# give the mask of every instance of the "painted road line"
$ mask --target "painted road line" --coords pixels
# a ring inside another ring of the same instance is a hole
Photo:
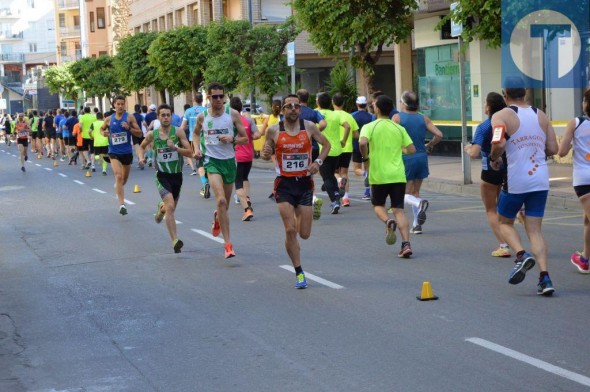
[[[553,181],[570,180],[573,178],[570,177],[558,177],[554,178],[550,178],[549,180],[550,182]]]
[[[590,387],[590,378],[567,370],[538,359],[531,357],[527,355],[483,339],[475,337],[466,339],[469,342],[491,350],[504,355],[528,364],[548,372],[568,379],[588,387]]]
[[[106,192],[96,188],[91,189],[94,190],[94,191],[102,194],[106,194]]]
[[[543,222],[555,220],[565,219],[576,218],[583,218],[583,213],[582,211],[578,214],[574,215],[570,215],[553,217],[543,217]]]
[[[483,207],[480,205],[476,205],[478,206],[473,206],[456,208],[450,209],[438,210],[435,212],[439,213],[458,212],[465,212],[473,210],[477,210],[478,213],[480,209],[483,213]]]
[[[59,176],[66,178],[68,177],[66,174],[62,173],[58,173]]]
[[[72,180],[76,183],[82,185],[84,185],[84,182],[77,180]]]
[[[222,238],[214,237],[209,233],[206,232],[198,229],[191,228],[191,232],[192,231],[203,236],[219,243],[224,244],[224,240]]]
[[[176,220],[175,219],[176,224],[182,224],[183,222]]]
[[[36,163],[35,165],[39,167],[40,167],[43,165]]]
[[[53,171],[53,169],[49,168],[43,168],[48,171]]]
[[[126,199],[124,199],[124,202],[127,204],[131,205],[135,205],[135,203]]]
[[[344,287],[335,283],[329,281],[315,275],[305,272],[305,275],[306,279],[319,283],[334,289],[343,289]],[[289,265],[281,265],[280,268],[281,268],[294,273],[295,271],[293,267]]]

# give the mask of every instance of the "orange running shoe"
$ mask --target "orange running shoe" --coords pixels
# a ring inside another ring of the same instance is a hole
[[[254,216],[253,212],[251,208],[247,208],[244,213],[242,219],[242,221],[251,221],[254,217]]]
[[[215,237],[218,237],[220,233],[220,227],[219,222],[217,218],[217,212],[215,209],[214,214],[214,219],[211,230],[211,234]]]
[[[235,251],[234,251],[231,243],[226,243],[225,246],[225,259],[230,258],[235,256]]]

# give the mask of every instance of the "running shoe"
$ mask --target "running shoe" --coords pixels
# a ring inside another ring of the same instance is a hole
[[[509,276],[509,283],[514,285],[520,283],[524,280],[527,271],[534,267],[536,261],[530,253],[526,252],[520,257],[515,260],[515,266],[513,270]]]
[[[25,155],[24,157],[24,161],[28,161],[28,155]]]
[[[390,208],[388,208],[387,212],[389,213],[387,214],[392,214],[393,213],[393,209],[391,206]]]
[[[60,162],[61,160],[62,162],[66,160],[66,158],[67,157],[63,156],[60,158]]]
[[[205,199],[209,199],[210,197],[210,184],[208,183],[207,182],[204,186],[204,191],[203,196]]]
[[[552,296],[555,290],[552,284],[552,282],[548,275],[544,275],[543,277],[539,279],[539,282],[537,286],[537,294],[540,295],[548,296]]]
[[[331,203],[331,214],[338,214],[340,207],[340,203],[337,201],[333,201],[335,202]]]
[[[346,192],[347,178],[342,177],[339,182],[339,189],[340,197],[343,197]]]
[[[148,159],[148,166],[151,167],[152,167],[153,164],[152,159]]]
[[[157,224],[161,223],[164,217],[164,212],[162,212],[162,208],[164,204],[163,201],[159,201],[161,202],[158,202],[157,209],[155,216],[155,220]]]
[[[520,224],[524,225],[525,223],[525,212],[524,208],[521,208],[517,214],[517,220]]]
[[[349,198],[345,197],[342,200],[342,206],[344,207],[348,207],[350,206],[350,202]]]
[[[233,257],[236,255],[231,243],[226,243],[225,246],[225,259]]]
[[[189,174],[192,176],[194,176],[198,174],[196,170],[191,170],[193,171]]]
[[[106,171],[102,171],[102,175],[105,176],[107,176],[107,172]]]
[[[127,215],[127,213],[128,213],[125,205],[121,205],[119,211],[120,214],[123,215]]]
[[[302,272],[296,275],[296,280],[295,287],[298,289],[304,289],[308,287],[307,280],[306,282],[305,274]]]
[[[214,214],[214,219],[212,224],[211,233],[214,237],[218,237],[220,233],[220,227],[219,222],[217,218],[217,212],[215,209]]]
[[[577,253],[572,254],[570,258],[570,260],[578,269],[581,274],[586,274],[590,273],[589,267],[589,263],[588,259],[585,259],[582,254],[575,252]]]
[[[234,194],[234,203],[236,204],[240,204],[240,200],[237,194]]]
[[[403,245],[398,255],[399,258],[410,258],[410,257],[413,253],[411,247],[409,243],[405,243],[407,244]]]
[[[173,241],[173,245],[174,253],[181,253],[181,250],[183,246],[183,242],[179,239],[177,239]]]
[[[396,237],[396,232],[397,224],[393,219],[389,219],[386,223],[386,233],[385,240],[388,245],[392,245],[395,244],[397,238]]]
[[[364,194],[362,197],[362,200],[371,200],[371,196],[370,191],[369,189],[365,189]]]
[[[26,170],[24,166],[22,166],[21,169],[22,172],[26,172]]]
[[[95,166],[93,165],[91,165],[91,168],[92,172],[96,172]]]
[[[415,225],[410,231],[411,234],[422,234],[422,229],[421,225]]]
[[[427,210],[429,206],[429,202],[427,200],[423,199],[422,199],[419,204],[419,209],[417,219],[418,217],[418,225],[423,225],[426,221],[426,210]]]
[[[319,220],[321,216],[321,209],[323,204],[323,200],[320,198],[316,198],[313,203],[313,220]]]
[[[247,208],[244,213],[242,219],[242,221],[251,221],[254,217],[253,211],[251,208]]]
[[[511,255],[510,249],[509,247],[505,247],[499,246],[498,248],[491,252],[491,255],[494,257],[504,257],[504,258],[512,256]]]

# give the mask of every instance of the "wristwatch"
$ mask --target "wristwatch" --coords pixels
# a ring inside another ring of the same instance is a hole
[[[313,162],[316,162],[320,167],[323,163],[323,160],[319,158],[318,158]]]

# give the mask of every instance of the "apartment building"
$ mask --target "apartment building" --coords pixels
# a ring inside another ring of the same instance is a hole
[[[81,37],[82,39],[81,28],[80,3],[79,0],[54,0],[56,13],[56,31],[57,51],[58,55],[57,59],[58,65],[73,61],[79,60],[82,56]]]
[[[85,16],[81,21],[81,48],[83,57],[97,57],[103,55],[113,55],[113,49],[112,45],[113,41],[113,32],[110,11],[110,1],[106,0],[87,0],[81,3],[81,8],[80,13]]]

